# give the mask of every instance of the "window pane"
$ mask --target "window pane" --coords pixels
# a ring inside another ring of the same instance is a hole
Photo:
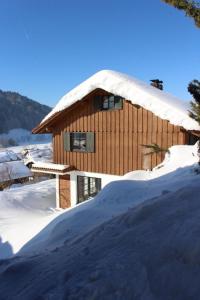
[[[114,104],[116,109],[121,109],[122,107],[122,105],[123,101],[121,97],[117,96],[115,96],[115,104]]]
[[[108,109],[109,107],[109,105],[108,96],[104,96],[103,99],[103,109]]]
[[[112,109],[114,108],[114,96],[112,95],[110,96],[109,97],[109,108]]]
[[[101,187],[101,179],[99,178],[95,178],[84,176],[77,176],[77,187],[78,203],[79,203],[90,198],[91,197],[93,197],[100,191]]]
[[[79,133],[71,133],[71,150],[74,151],[85,151],[86,149],[86,133],[81,133],[77,132]]]

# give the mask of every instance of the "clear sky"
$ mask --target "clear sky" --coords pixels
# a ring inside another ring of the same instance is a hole
[[[0,0],[0,89],[15,91],[47,105],[54,106],[61,96],[94,73],[102,69],[110,69],[126,73],[147,82],[151,79],[158,78],[163,80],[165,90],[183,99],[190,99],[191,97],[187,92],[188,82],[195,78],[200,80],[200,29],[196,28],[192,19],[185,17],[184,13],[179,11],[159,0]]]

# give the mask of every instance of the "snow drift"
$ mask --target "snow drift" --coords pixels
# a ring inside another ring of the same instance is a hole
[[[12,260],[2,261],[0,268],[0,287],[2,299],[22,299],[26,300],[41,299],[125,299],[155,300],[160,299],[164,300],[173,299],[179,300],[198,299],[200,291],[199,283],[200,269],[199,263],[200,243],[199,239],[200,227],[199,217],[200,213],[199,180],[198,175],[193,182],[178,191],[168,193],[145,203],[99,226],[77,240],[66,243],[50,252],[26,258],[16,258]]]
[[[14,258],[0,261],[0,287],[2,299],[30,300],[35,299],[110,299],[171,300],[198,299],[200,291],[199,283],[200,269],[199,265],[200,243],[199,237],[200,229],[200,200],[199,191],[200,175],[196,175],[194,171],[198,160],[197,153],[197,145],[192,146],[175,146],[170,149],[170,156],[166,156],[165,161],[151,172],[132,172],[126,175],[124,179],[108,184],[94,199],[81,204],[75,208],[67,210],[51,219],[46,220],[47,226],[32,239],[22,247]],[[7,208],[7,215],[11,212]]]

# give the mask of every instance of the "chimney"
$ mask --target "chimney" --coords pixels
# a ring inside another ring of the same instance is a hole
[[[151,81],[151,86],[155,87],[161,90],[163,90],[163,81],[162,81],[158,79],[149,80]]]

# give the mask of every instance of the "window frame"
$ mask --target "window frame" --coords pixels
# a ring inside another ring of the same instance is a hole
[[[87,141],[87,137],[86,132],[70,132],[70,151],[73,152],[87,152],[87,147],[86,145]],[[81,141],[84,141],[85,143],[85,150],[81,145]],[[74,141],[78,141],[78,142],[77,149],[75,144],[74,142]],[[84,136],[84,138],[82,137],[80,136]],[[79,145],[80,148],[78,148]],[[78,136],[79,134],[79,138]],[[78,137],[75,137],[76,136]]]
[[[83,202],[97,195],[101,189],[102,183],[102,179],[97,177],[93,177],[81,175],[77,175],[77,202],[78,204]],[[81,185],[83,186],[80,186]]]
[[[101,100],[102,100],[101,106],[101,110],[103,111],[107,111],[118,110],[123,109],[123,102],[124,98],[123,97],[111,94],[107,95],[102,96]],[[117,102],[118,103],[121,102],[121,104],[118,108],[117,106]],[[107,107],[104,106],[104,104],[107,100]]]
[[[94,153],[95,151],[95,132],[89,131],[90,132],[85,132],[79,131],[71,132],[65,131],[63,135],[64,143],[64,151],[71,152],[90,153]],[[85,148],[81,147],[80,143],[81,141],[85,140]],[[74,145],[75,144],[74,141],[75,139],[78,140],[77,144],[79,144],[79,148]],[[84,135],[84,137],[81,137],[81,135]],[[80,137],[78,137],[79,134]],[[76,136],[77,135],[77,138]]]

